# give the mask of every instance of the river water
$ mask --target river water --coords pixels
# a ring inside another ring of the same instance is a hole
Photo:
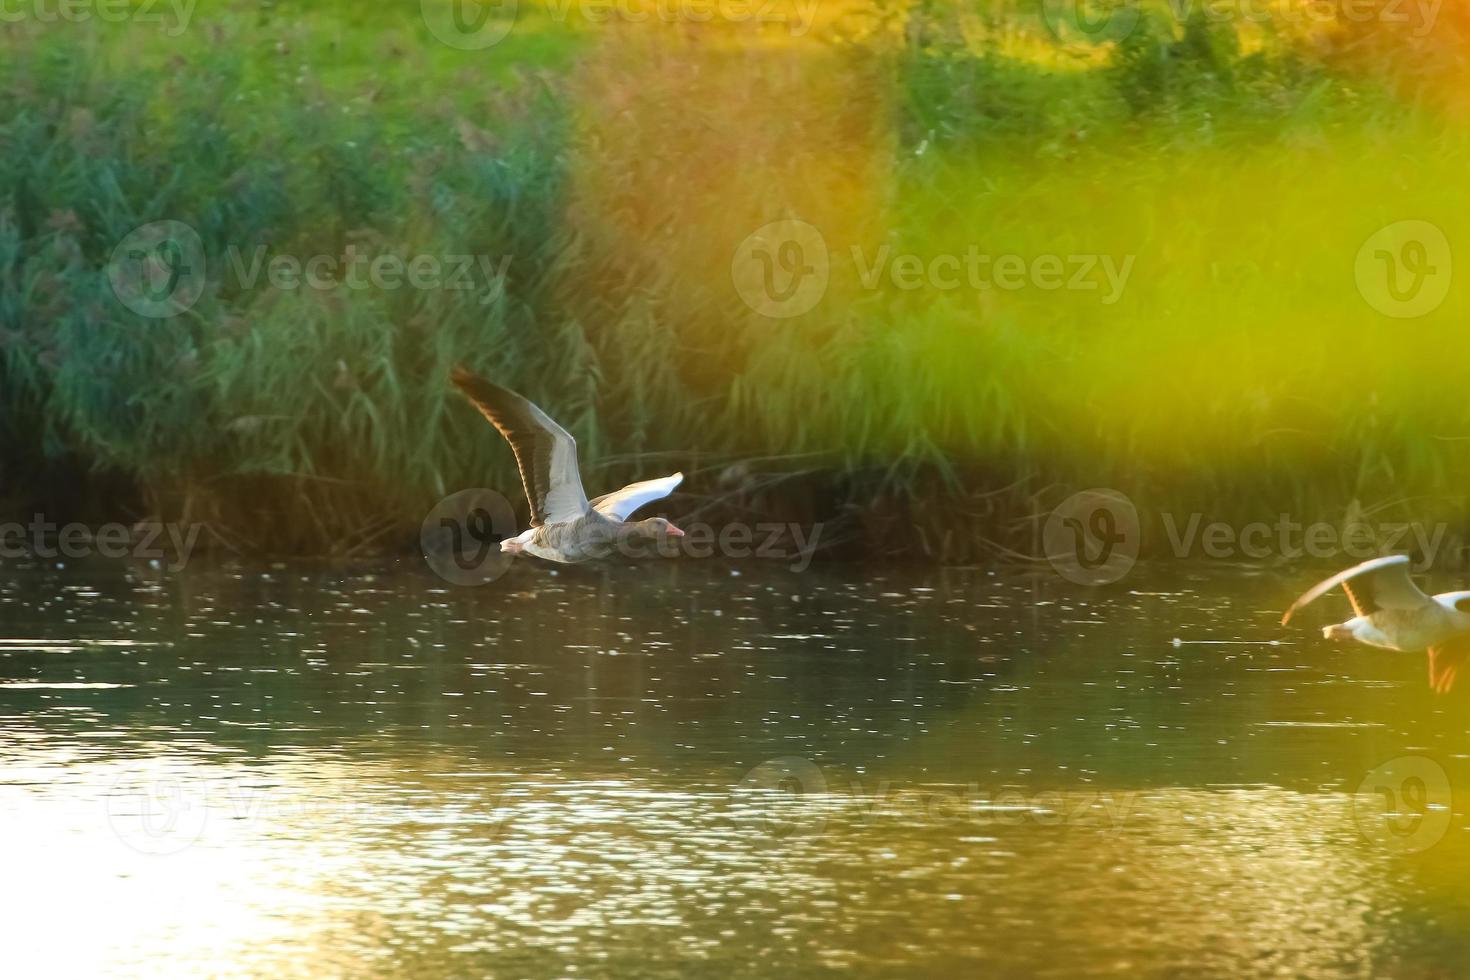
[[[104,561],[0,565],[0,958],[10,976],[429,977],[1454,976],[1470,964],[1469,696],[1432,694],[1422,657],[1327,645],[1313,627],[1346,609],[1340,595],[1285,630],[1279,612],[1321,569],[1257,573],[1208,562],[1155,567],[1096,591],[1022,571],[815,565],[800,575],[776,564],[679,561],[562,569],[524,560],[492,585],[459,589],[414,566],[192,565],[186,572]]]

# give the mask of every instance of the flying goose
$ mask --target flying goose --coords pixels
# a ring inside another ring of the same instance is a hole
[[[638,508],[667,496],[683,481],[682,473],[636,483],[588,501],[580,478],[574,438],[531,401],[457,366],[450,375],[453,383],[505,437],[513,449],[531,510],[531,527],[519,535],[501,542],[501,550],[511,554],[527,553],[551,561],[574,563],[609,556],[620,547],[657,543],[666,537],[681,537],[685,533],[661,517],[632,522],[627,520]]]
[[[1436,692],[1447,693],[1454,685],[1458,672],[1470,655],[1470,591],[1449,592],[1430,597],[1420,590],[1409,577],[1410,558],[1401,554],[1368,560],[1322,581],[1302,595],[1282,617],[1284,626],[1299,609],[1341,584],[1357,615],[1348,621],[1322,628],[1324,637],[1335,640],[1356,640],[1368,645],[1403,652],[1428,650],[1430,685]]]

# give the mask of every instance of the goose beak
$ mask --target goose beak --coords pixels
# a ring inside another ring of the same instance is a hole
[[[685,532],[670,523],[667,529],[667,533],[672,537],[681,537],[685,536]]]

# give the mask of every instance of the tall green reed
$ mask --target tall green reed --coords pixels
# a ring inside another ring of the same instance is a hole
[[[1385,502],[1462,523],[1466,416],[1449,366],[1463,299],[1398,332],[1364,304],[1351,283],[1351,252],[1378,224],[1429,214],[1457,239],[1470,204],[1454,189],[1466,144],[1433,105],[1406,111],[1391,65],[1360,71],[1294,42],[1240,49],[1216,26],[1154,18],[1122,45],[1078,52],[1051,42],[1033,13],[998,5],[980,22],[933,3],[908,12],[898,32],[787,45],[610,33],[578,42],[571,72],[516,71],[424,46],[410,19],[318,22],[274,12],[257,27],[227,21],[235,44],[130,56],[99,36],[81,61],[70,38],[30,37],[0,69],[0,438],[9,470],[0,505],[35,504],[45,472],[113,490],[121,479],[136,512],[208,521],[219,542],[248,551],[354,553],[403,541],[437,497],[464,486],[517,487],[506,447],[444,384],[450,365],[464,361],[541,401],[578,434],[592,487],[684,466],[693,474],[684,504],[847,523],[859,551],[964,558],[1030,549],[1038,515],[1070,488],[1122,487],[1145,507],[1239,521],[1282,511],[1326,517]],[[861,284],[850,250],[954,254],[973,244],[1023,255],[1101,251],[1136,256],[1139,277],[1115,306],[1074,293],[909,291]],[[511,256],[503,290],[289,288],[241,284],[229,259],[261,249],[284,255]],[[828,295],[810,314],[775,323],[745,308],[730,283],[730,256],[749,231],[790,214],[818,223],[835,257]],[[212,271],[200,302],[172,320],[141,318],[116,301],[103,274],[112,250],[135,226],[168,217],[198,231]]]

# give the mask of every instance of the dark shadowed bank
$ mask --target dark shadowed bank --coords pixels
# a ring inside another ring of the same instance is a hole
[[[1407,327],[1371,308],[1352,285],[1352,253],[1376,226],[1429,213],[1446,232],[1470,231],[1461,109],[1465,14],[1441,9],[1431,31],[1386,22],[1265,25],[1148,10],[1126,37],[1076,44],[1025,4],[883,10],[796,38],[652,28],[514,31],[491,60],[434,44],[413,3],[377,7],[207,4],[179,39],[93,25],[5,24],[0,99],[0,519],[201,523],[204,544],[243,553],[353,555],[416,548],[420,523],[442,497],[471,486],[519,497],[510,450],[446,384],[459,361],[537,400],[578,436],[589,490],[682,469],[689,478],[664,512],[702,523],[822,523],[824,554],[961,560],[1036,555],[1044,516],[1073,490],[1104,485],[1127,493],[1152,528],[1210,521],[1409,519],[1441,522],[1448,556],[1465,528],[1470,412],[1462,378],[1429,353],[1458,337],[1467,303],[1457,295]],[[885,252],[960,255],[978,241],[997,254],[1101,253],[1139,271],[1123,296],[997,290],[966,298],[870,275]],[[774,320],[743,300],[731,260],[757,228],[796,215],[820,229],[832,254],[831,285],[813,310]],[[188,308],[161,317],[122,300],[110,271],[137,228],[162,220],[186,225],[200,245]],[[1376,357],[1371,376],[1344,376],[1337,364]],[[1149,533],[1145,549],[1178,550],[1167,533]],[[1340,231],[1342,257],[1321,246]]]

